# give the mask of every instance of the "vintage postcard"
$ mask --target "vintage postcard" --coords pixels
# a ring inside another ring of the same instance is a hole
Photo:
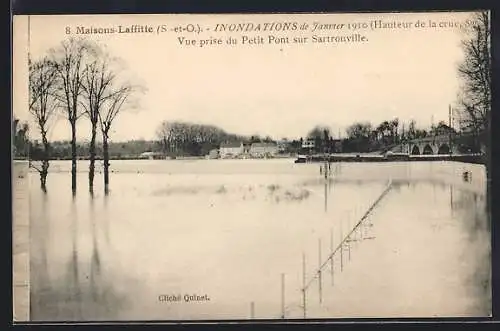
[[[491,246],[489,202],[490,98],[490,12],[432,12],[416,13],[105,15],[14,16],[13,25],[13,227],[14,321],[155,321],[347,318],[487,317],[491,315]]]

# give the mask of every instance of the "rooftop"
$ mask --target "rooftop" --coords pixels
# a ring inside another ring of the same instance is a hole
[[[255,147],[275,147],[276,145],[276,143],[270,142],[268,143],[254,143],[250,146]]]
[[[236,148],[241,147],[242,144],[239,142],[228,142],[224,143],[221,143],[220,147],[223,148]]]

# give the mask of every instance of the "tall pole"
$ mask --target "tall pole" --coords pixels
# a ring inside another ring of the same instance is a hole
[[[341,273],[343,270],[343,252],[344,248],[343,239],[342,219],[340,219],[340,240],[341,244],[340,249],[340,261]]]
[[[322,273],[321,266],[322,262],[321,251],[321,239],[319,239],[318,242],[318,271],[319,297],[319,302],[321,305],[322,301]]]
[[[330,257],[331,275],[331,281],[332,287],[334,284],[334,267],[333,254],[334,250],[333,239],[333,227],[330,231]]]
[[[28,76],[31,64],[31,54],[30,50],[31,38],[31,23],[30,21],[31,15],[28,15],[28,43],[27,47],[28,51],[27,57],[28,55]],[[29,151],[29,142],[26,147],[26,143],[24,149],[25,158],[27,155],[29,167],[30,165],[31,167],[31,159]],[[29,96],[29,100],[28,104],[32,103],[31,102],[31,96]],[[25,150],[28,149],[27,151]]]
[[[402,126],[401,139],[399,140],[403,143],[402,145],[404,146],[404,150],[402,146],[402,153],[405,153],[406,146],[405,145],[406,141],[405,140],[405,126],[403,121]]]
[[[450,104],[449,107],[449,140],[450,156],[452,155],[452,129],[453,131],[452,122],[452,108]]]
[[[30,48],[30,44],[31,30],[30,19],[30,15],[28,15],[28,61],[29,65],[31,63]]]
[[[303,273],[302,277],[303,281],[302,292],[302,296],[303,314],[303,318],[305,319],[307,315],[306,312],[306,262],[305,253],[303,253],[302,256],[302,265]]]
[[[285,317],[285,275],[283,272],[281,275],[281,292],[282,312],[282,319],[286,318]]]

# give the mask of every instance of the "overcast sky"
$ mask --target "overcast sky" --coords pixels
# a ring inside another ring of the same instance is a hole
[[[270,135],[275,138],[304,136],[315,124],[330,126],[334,134],[356,121],[369,121],[375,124],[398,117],[403,123],[414,119],[420,127],[429,126],[432,121],[448,120],[448,105],[454,103],[458,92],[457,65],[463,56],[460,47],[461,32],[455,28],[422,28],[401,30],[386,29],[362,32],[368,39],[366,43],[330,44],[249,45],[206,47],[180,47],[177,36],[191,37],[190,32],[179,35],[173,32],[158,35],[132,34],[89,35],[108,46],[109,51],[125,61],[131,74],[141,80],[149,91],[142,97],[140,111],[121,114],[114,124],[111,140],[153,139],[158,125],[165,120],[179,120],[216,125],[232,133]],[[162,23],[172,27],[179,24],[196,23],[203,27],[214,27],[216,23],[229,23],[285,21],[333,23],[359,22],[380,19],[386,21],[429,21],[442,22],[465,21],[468,17],[466,13],[418,14],[256,15],[195,15],[31,16],[29,45],[31,57],[35,60],[66,38],[65,27],[105,27],[136,24],[148,24],[154,27]],[[22,120],[31,121],[27,108],[28,18],[24,16],[14,18],[14,115]],[[62,116],[50,131],[50,139],[69,139],[70,131],[67,121]],[[313,36],[350,35],[351,32],[324,31],[319,33],[305,32],[289,32],[288,36]],[[78,127],[79,140],[87,139],[90,124],[83,118]],[[230,35],[239,39],[242,33],[225,34],[207,31],[197,36],[226,38]],[[259,33],[266,39],[270,33]]]

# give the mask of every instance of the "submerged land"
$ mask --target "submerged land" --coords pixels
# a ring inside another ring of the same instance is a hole
[[[290,159],[250,160],[234,160],[216,162],[209,160],[118,160],[114,162],[110,193],[102,196],[99,179],[93,196],[81,188],[73,198],[69,187],[71,164],[67,161],[53,161],[47,193],[34,189],[30,191],[32,233],[45,234],[31,238],[31,316],[33,320],[142,320],[283,318],[297,319],[303,318],[301,289],[303,285],[302,259],[305,255],[307,317],[369,317],[488,316],[491,311],[489,236],[485,206],[485,175],[483,166],[454,162],[337,163],[332,166],[330,179],[326,180],[320,175],[316,164],[296,164]],[[370,208],[391,181],[391,189],[371,210],[360,228],[342,246],[342,256],[338,253],[333,261],[333,278],[328,257],[332,247],[336,247]],[[168,302],[160,300],[161,295],[205,295],[211,299],[198,302]],[[322,272],[321,295],[316,271],[320,260],[327,262]],[[80,160],[78,178],[84,184],[88,170]],[[461,174],[466,171],[471,173],[470,181],[464,181]],[[32,172],[28,179],[37,184],[37,174]]]

